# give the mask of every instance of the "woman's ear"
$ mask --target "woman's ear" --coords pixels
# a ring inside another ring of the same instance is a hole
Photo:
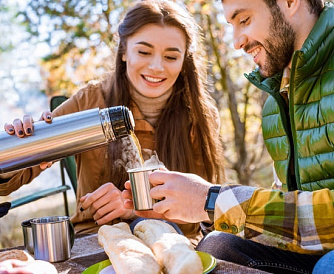
[[[124,53],[122,56],[122,61],[125,62],[126,62],[126,57]]]

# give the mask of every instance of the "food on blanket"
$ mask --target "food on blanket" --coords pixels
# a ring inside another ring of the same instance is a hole
[[[0,252],[0,273],[24,273],[47,274],[56,274],[58,273],[55,267],[51,263],[44,261],[40,260],[36,260],[25,251],[23,250],[14,249]]]
[[[23,261],[34,261],[34,258],[25,251],[23,250],[15,249],[11,249],[13,250],[9,250],[1,252],[0,253],[0,262],[11,259],[15,259]]]
[[[103,225],[98,232],[98,238],[99,244],[103,247],[111,262],[116,273],[121,274],[130,274],[147,273],[158,274],[161,272],[161,268],[154,255],[151,249],[138,238],[132,234],[129,225],[126,223],[119,223],[111,226]]]
[[[158,261],[163,267],[164,273],[173,274],[190,274],[203,273],[203,268],[201,260],[190,242],[185,236],[178,234],[172,226],[159,220],[148,219],[140,222],[134,227],[134,234],[141,239],[152,249]]]

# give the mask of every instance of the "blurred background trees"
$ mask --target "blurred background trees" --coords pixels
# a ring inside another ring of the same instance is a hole
[[[14,43],[8,43],[15,35],[15,28],[25,28],[18,44],[33,45],[40,48],[40,54],[34,67],[38,68],[39,76],[35,80],[30,78],[18,79],[15,74],[18,64],[12,64],[10,68],[0,70],[0,82],[7,81],[10,88],[15,89],[18,97],[17,103],[28,105],[21,100],[25,96],[30,96],[28,92],[22,93],[23,89],[18,87],[22,81],[28,84],[30,80],[34,82],[33,87],[48,96],[60,94],[69,96],[90,80],[98,78],[108,71],[113,63],[113,53],[117,46],[117,37],[116,32],[118,24],[124,14],[134,1],[108,0],[27,0],[0,4],[0,22],[7,26],[7,33],[1,28],[0,58],[18,48]],[[271,162],[264,147],[261,130],[261,111],[266,95],[247,82],[243,74],[254,69],[253,61],[241,51],[236,51],[233,47],[231,27],[225,21],[222,11],[222,5],[220,1],[189,0],[177,1],[186,6],[195,17],[196,21],[202,29],[205,54],[208,61],[208,79],[211,84],[212,96],[215,100],[220,111],[221,119],[221,132],[225,148],[224,156],[229,179],[248,185],[269,186],[272,181]],[[25,53],[21,58],[27,60],[33,57]],[[7,92],[0,89],[0,99]],[[33,97],[28,103],[33,103]]]

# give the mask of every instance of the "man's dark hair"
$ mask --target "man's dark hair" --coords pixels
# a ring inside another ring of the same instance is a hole
[[[324,7],[324,3],[323,0],[305,0],[308,4],[308,6],[310,13],[315,14],[319,17]],[[277,5],[277,0],[263,0],[267,5],[270,8]]]
[[[304,0],[308,2],[309,9],[312,14],[316,14],[319,17],[324,7],[324,3],[323,0]],[[277,5],[277,0],[263,0],[267,5],[270,8]],[[224,0],[221,1],[224,2]]]

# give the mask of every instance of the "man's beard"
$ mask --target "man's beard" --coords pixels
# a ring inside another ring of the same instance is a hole
[[[270,77],[283,70],[289,63],[292,57],[294,51],[294,47],[296,34],[292,27],[289,23],[285,18],[278,5],[270,8],[271,13],[272,17],[270,24],[270,32],[269,37],[265,40],[263,45],[257,41],[249,44],[244,48],[246,51],[251,48],[258,45],[262,46],[266,53],[266,59],[264,64],[259,66],[259,71],[261,75],[266,78]]]

